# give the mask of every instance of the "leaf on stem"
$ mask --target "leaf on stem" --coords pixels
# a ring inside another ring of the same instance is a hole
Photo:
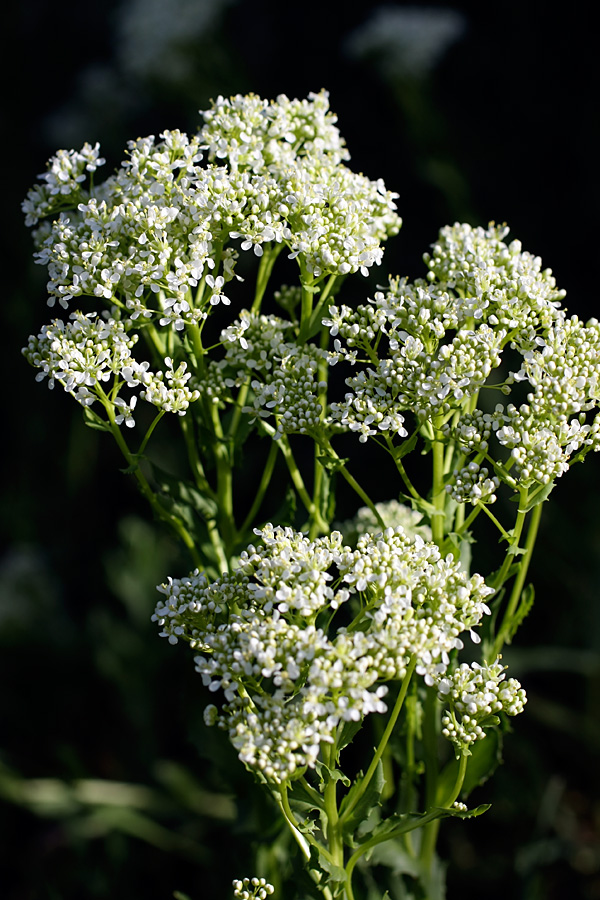
[[[344,840],[351,846],[357,846],[353,838],[356,830],[369,816],[372,810],[381,805],[381,799],[385,783],[384,770],[381,758],[372,777],[361,795],[364,776],[362,772],[358,774],[357,778],[342,802],[340,808],[340,818],[342,822]],[[344,812],[358,795],[359,798],[348,816],[344,817]]]
[[[393,459],[397,462],[414,449],[417,443],[419,436],[419,432],[415,431],[407,440],[401,441],[403,442],[393,449]]]
[[[353,720],[345,721],[342,727],[337,743],[338,753],[351,743],[355,736],[364,724],[364,720],[362,719],[356,721]]]
[[[349,458],[342,458],[321,448],[318,457],[319,464],[331,475],[338,471],[348,463]]]
[[[83,407],[83,419],[85,424],[92,429],[101,431],[110,432],[111,430],[110,424],[104,420],[96,413],[88,407]]]
[[[555,482],[550,482],[550,483],[538,489],[530,496],[528,498],[527,505],[520,507],[520,511],[524,513],[530,512],[534,507],[547,500],[551,492],[555,486]],[[517,495],[510,498],[511,502],[519,503],[520,497]]]

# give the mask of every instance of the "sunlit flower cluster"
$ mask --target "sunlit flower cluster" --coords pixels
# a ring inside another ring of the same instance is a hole
[[[449,707],[442,720],[442,734],[458,746],[467,748],[476,741],[485,737],[485,728],[497,722],[498,712],[513,716],[522,713],[526,700],[525,692],[518,681],[512,677],[505,682],[505,667],[497,660],[493,664],[483,665],[476,663],[459,665],[452,674],[441,679],[438,686],[439,695]]]
[[[451,556],[443,559],[436,545],[408,535],[400,527],[360,538],[355,550],[343,545],[339,532],[313,541],[291,529],[268,526],[257,533],[262,541],[244,551],[234,572],[211,582],[199,571],[184,579],[171,579],[159,588],[162,595],[153,618],[172,644],[183,638],[197,651],[196,667],[209,691],[224,693],[221,709],[212,704],[206,709],[206,722],[225,728],[242,761],[274,782],[284,781],[317,760],[322,743],[330,743],[339,722],[356,721],[373,712],[385,712],[386,681],[404,678],[411,658],[416,657],[416,671],[432,686],[446,674],[452,651],[463,646],[460,636],[465,631],[478,641],[475,629],[488,610],[484,599],[492,593],[478,574],[469,578]]]
[[[98,400],[108,403],[111,397],[117,410],[116,424],[135,425],[133,414],[137,400],[136,394],[128,402],[116,395],[121,388],[140,389],[141,398],[166,412],[185,413],[190,403],[199,398],[199,392],[189,388],[188,383],[191,376],[184,361],[175,369],[171,358],[165,358],[166,372],[151,372],[148,362],[140,362],[133,357],[131,352],[138,339],[138,335],[129,333],[123,321],[106,316],[77,312],[72,314],[69,321],[57,320],[43,328],[37,336],[31,336],[23,353],[31,365],[41,370],[35,378],[40,381],[47,378],[50,389],[58,382],[84,406],[88,407]]]
[[[541,260],[522,250],[518,240],[505,244],[506,227],[475,228],[458,224],[443,229],[425,260],[429,269],[428,278],[409,283],[406,279],[391,279],[388,291],[378,291],[371,301],[354,309],[332,306],[323,322],[335,340],[329,363],[347,362],[355,367],[344,400],[329,404],[331,424],[358,433],[361,441],[382,436],[388,441],[409,436],[409,412],[417,424],[430,423],[444,438],[456,441],[466,455],[446,488],[458,502],[493,502],[501,480],[515,486],[547,485],[566,471],[572,457],[598,448],[599,416],[600,325],[594,320],[584,325],[576,316],[568,317],[559,303],[565,293],[558,290],[550,270],[542,268]],[[511,396],[512,402],[476,408],[482,389]],[[484,456],[505,460],[509,452],[508,464],[479,469]]]
[[[59,153],[49,161],[42,185],[30,191],[24,204],[28,224],[36,225],[40,219],[58,214],[58,218],[39,232],[38,262],[48,267],[50,303],[57,299],[66,308],[74,297],[94,295],[139,315],[154,316],[161,325],[195,323],[213,305],[229,302],[221,288],[234,274],[235,258],[227,244],[232,240],[261,257],[266,246],[285,244],[308,278],[362,271],[381,261],[381,242],[399,230],[400,220],[395,211],[395,197],[383,185],[351,171],[342,162],[349,157],[328,105],[326,91],[299,102],[282,96],[272,103],[252,95],[218,99],[204,115],[205,126],[192,138],[179,131],[164,131],[158,140],[153,135],[128,143],[128,156],[117,171],[101,184],[84,186],[85,179],[101,162],[98,147]]]
[[[251,389],[248,401],[241,410],[252,419],[267,419],[274,416],[277,424],[275,438],[290,433],[305,433],[319,426],[323,409],[318,394],[326,388],[326,382],[319,380],[319,362],[323,357],[322,352],[312,344],[301,345],[292,339],[291,323],[276,316],[257,315],[243,310],[238,319],[221,332],[221,341],[225,352],[223,360],[209,362],[207,380],[197,384],[201,390],[218,402],[231,398],[231,389],[248,382]]]

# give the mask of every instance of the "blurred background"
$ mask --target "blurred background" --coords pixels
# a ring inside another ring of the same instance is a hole
[[[63,392],[50,394],[19,355],[28,335],[49,320],[42,269],[34,266],[20,202],[54,151],[100,140],[109,169],[120,162],[127,139],[175,127],[194,132],[211,97],[238,92],[302,97],[325,86],[352,156],[351,166],[399,192],[403,229],[386,249],[385,266],[394,274],[422,275],[421,257],[442,225],[458,220],[479,224],[506,220],[514,236],[553,269],[571,313],[597,317],[598,124],[599,52],[588,3],[563,4],[555,16],[544,2],[352,5],[335,0],[288,5],[269,0],[108,0],[98,6],[25,0],[3,12],[2,99],[3,209],[3,408],[0,577],[0,892],[2,900],[75,900],[79,898],[170,898],[177,889],[195,900],[227,898],[232,876],[252,874],[247,836],[263,833],[265,856],[272,832],[272,809],[255,801],[252,779],[202,722],[204,698],[188,654],[160,642],[150,621],[157,583],[190,568],[168,537],[153,527],[107,436],[83,428],[79,410]],[[600,896],[600,535],[600,458],[570,472],[548,503],[532,573],[537,601],[507,661],[531,698],[504,749],[505,765],[472,799],[494,805],[481,820],[447,825],[443,852],[449,861],[449,897],[597,900]],[[382,276],[358,284],[366,296]]]

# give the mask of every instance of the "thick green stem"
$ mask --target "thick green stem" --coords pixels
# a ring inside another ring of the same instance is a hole
[[[252,306],[251,311],[255,313],[259,311],[273,268],[275,262],[282,248],[283,244],[267,244],[263,246],[263,254],[260,260],[256,283],[254,300]]]
[[[433,510],[431,516],[432,537],[434,542],[441,546],[444,540],[445,528],[445,515],[446,493],[444,489],[444,473],[445,459],[444,444],[435,434],[432,446],[433,462],[433,473],[432,496]]]
[[[333,864],[342,868],[344,867],[344,851],[341,827],[338,810],[337,797],[337,780],[333,776],[326,781],[324,792],[324,799],[325,813],[327,820],[326,836],[328,841],[329,853]],[[325,763],[331,771],[335,768],[335,745],[327,745],[323,752]]]
[[[211,404],[211,416],[215,439],[213,449],[217,472],[217,487],[216,491],[217,513],[217,520],[219,524],[219,529],[224,544],[228,562],[232,554],[236,535],[233,507],[233,481],[230,454],[228,444],[224,436],[218,410],[215,404]]]

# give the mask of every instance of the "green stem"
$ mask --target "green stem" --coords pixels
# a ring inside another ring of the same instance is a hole
[[[329,440],[313,434],[314,439],[319,443],[327,455],[331,455],[335,460],[339,461],[339,468],[337,469],[342,475],[355,492],[363,501],[367,507],[371,510],[382,530],[385,530],[385,524],[373,501],[347,469],[345,464],[333,448]]]
[[[431,514],[431,519],[432,537],[434,542],[441,546],[443,542],[445,530],[445,515],[446,493],[444,487],[444,474],[445,458],[444,445],[435,432],[432,445],[433,463],[433,473],[432,496],[433,510]]]
[[[274,468],[278,450],[276,441],[272,440],[270,444],[269,452],[258,489],[251,507],[239,531],[240,536],[244,536],[250,528],[256,517],[270,483]]]
[[[182,521],[163,507],[158,497],[152,489],[139,466],[139,461],[136,455],[131,452],[115,420],[113,405],[104,393],[102,401],[108,417],[110,429],[113,436],[139,486],[141,492],[150,505],[157,518],[169,525],[186,546],[195,565],[200,568],[204,565],[196,549],[194,540]]]
[[[291,449],[287,435],[283,435],[276,443],[284,458],[293,483],[296,490],[309,515],[311,523],[315,520],[319,529],[324,533],[327,533],[329,529],[329,524],[324,520],[310,495],[307,490],[297,465]],[[260,426],[271,438],[275,433],[275,428],[262,420]]]
[[[148,429],[141,444],[137,453],[138,458],[141,457],[144,452],[148,442],[158,423],[165,414],[165,410],[161,409],[155,417]]]
[[[504,615],[503,620],[494,644],[492,659],[496,659],[505,643],[510,643],[509,636],[514,616],[524,587],[527,574],[538,532],[543,503],[539,503],[533,509],[522,559],[519,568]]]
[[[254,314],[259,311],[273,268],[275,262],[284,244],[265,244],[263,247],[263,254],[260,260],[255,289],[255,295],[251,310]]]
[[[308,333],[309,338],[313,332],[318,331],[321,324],[321,317],[323,312],[323,308],[336,282],[338,275],[332,274],[326,284],[322,291],[317,305],[313,311],[310,317],[307,329]]]
[[[217,488],[216,492],[217,512],[217,519],[221,536],[224,543],[227,559],[231,558],[236,532],[233,508],[233,480],[229,449],[223,432],[220,418],[216,404],[211,404],[211,419],[215,438],[213,449],[217,472]]]
[[[397,469],[409,494],[414,499],[422,503],[423,499],[412,483],[408,475],[400,458],[397,458],[392,440],[389,435],[385,434],[385,439],[388,451],[394,460]]]
[[[368,769],[362,779],[360,788],[348,804],[343,813],[342,820],[346,819],[364,794],[375,772],[393,731],[404,702],[410,681],[416,665],[416,657],[412,656],[410,660],[390,717]]]
[[[421,844],[420,856],[426,877],[430,876],[441,822],[441,818],[436,818],[425,826],[423,833],[423,838]],[[451,808],[460,795],[466,772],[468,758],[468,754],[462,753],[460,759],[456,782],[447,799],[440,806],[447,808]]]
[[[480,501],[477,501],[476,508],[479,511],[483,511],[491,520],[500,532],[504,539],[510,542],[511,537],[491,511],[488,506]],[[471,513],[468,520],[472,521],[474,517]]]
[[[278,793],[274,795],[279,804],[285,819],[306,860],[310,861],[310,848],[308,840],[300,831],[290,806],[287,791],[286,785],[282,784]]]
[[[436,688],[427,688],[424,712],[423,734],[425,774],[425,805],[428,810],[435,806],[437,797],[439,768],[438,757],[438,721],[439,707]],[[427,869],[431,868],[439,826],[436,821],[432,821],[424,827],[420,855]]]
[[[329,848],[329,852],[333,865],[344,868],[344,852],[341,828],[337,802],[337,780],[332,777],[327,780],[324,790],[324,802],[327,825],[326,834]],[[336,762],[335,757],[336,750],[335,745],[326,745],[323,752],[325,764],[332,771],[335,767]]]

